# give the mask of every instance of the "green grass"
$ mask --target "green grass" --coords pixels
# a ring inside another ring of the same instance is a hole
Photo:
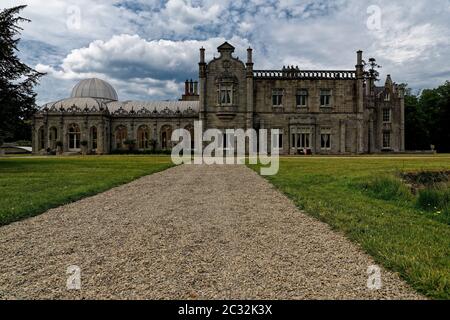
[[[448,170],[450,166],[450,156],[435,157],[348,157],[281,158],[279,174],[266,178],[274,185],[292,199],[299,208],[327,223],[335,229],[344,233],[348,238],[357,243],[379,263],[389,269],[399,273],[412,287],[431,298],[442,299],[450,299],[450,226],[435,216],[444,213],[430,212],[419,207],[416,199],[402,184],[398,179],[399,172],[405,171]],[[250,166],[256,170],[258,166]]]
[[[139,177],[166,169],[172,165],[170,157],[162,156],[151,157],[147,156],[91,156],[87,157],[40,157],[6,158],[0,159],[0,225],[4,225],[18,220],[39,214],[50,208],[74,201],[109,189],[116,186],[129,182]]]

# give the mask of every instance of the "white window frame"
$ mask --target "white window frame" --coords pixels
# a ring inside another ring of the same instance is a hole
[[[332,146],[332,138],[331,129],[329,128],[323,128],[325,129],[321,129],[320,138],[320,144],[321,150],[331,150]],[[328,136],[327,143],[328,141],[328,147],[327,144],[326,142],[324,147],[322,144],[322,137],[324,136]]]
[[[320,89],[319,99],[319,103],[321,108],[330,108],[332,104],[332,94],[333,94],[331,89]],[[328,104],[322,104],[322,97],[327,97],[326,100],[328,100]],[[326,92],[328,92],[328,94],[323,94]]]

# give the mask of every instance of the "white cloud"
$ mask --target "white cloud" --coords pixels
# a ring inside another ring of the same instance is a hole
[[[112,83],[120,93],[123,92],[125,97],[143,96],[148,95],[147,99],[178,98],[182,92],[182,83],[187,77],[195,78],[198,71],[199,48],[204,47],[210,60],[216,52],[218,46],[226,40],[222,38],[211,38],[205,41],[191,40],[180,41],[164,40],[147,41],[136,35],[123,35],[114,36],[107,41],[96,40],[87,47],[73,50],[64,59],[59,68],[43,64],[36,64],[36,70],[47,73],[50,77],[62,80],[79,80],[92,77],[102,78]],[[249,45],[247,40],[235,37],[230,41],[239,46],[238,53],[243,53]]]
[[[365,57],[374,56],[383,67],[382,72],[392,74],[394,81],[410,83],[413,87],[436,86],[448,78],[449,73],[442,70],[450,55],[450,36],[449,5],[447,0],[428,1],[378,0],[366,3],[358,0],[224,0],[220,1],[204,0],[28,0],[29,6],[23,14],[34,21],[24,26],[24,39],[42,43],[49,48],[54,48],[50,63],[45,53],[50,50],[37,50],[34,57],[28,60],[41,62],[39,68],[48,70],[52,79],[70,82],[85,76],[96,74],[118,82],[135,83],[122,90],[126,96],[143,98],[161,97],[172,97],[183,77],[196,77],[198,49],[203,44],[211,57],[219,41],[228,39],[239,49],[238,56],[245,57],[245,48],[251,43],[254,49],[255,68],[281,68],[283,64],[298,65],[302,68],[354,68],[356,50],[361,49],[365,51]],[[367,8],[371,5],[377,5],[381,11],[381,31],[369,30],[366,25],[368,17]],[[68,9],[73,4],[81,9],[81,29],[71,30],[67,29]],[[45,82],[39,92],[46,98],[52,95]],[[1,0],[4,7],[16,5],[16,0]],[[59,63],[55,63],[55,52],[62,52]],[[136,83],[140,79],[153,79],[144,85]],[[144,95],[152,92],[152,97]]]

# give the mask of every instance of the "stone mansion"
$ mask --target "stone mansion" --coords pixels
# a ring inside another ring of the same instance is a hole
[[[171,133],[175,128],[184,128],[192,132],[195,119],[203,121],[203,128],[234,129],[280,129],[280,154],[291,154],[309,153],[316,154],[356,154],[404,151],[404,94],[402,88],[392,82],[388,75],[383,87],[376,86],[373,77],[365,73],[362,52],[358,50],[355,68],[350,70],[306,70],[296,67],[284,67],[279,70],[255,70],[252,57],[252,48],[247,49],[247,59],[246,63],[233,56],[234,47],[226,42],[218,47],[219,57],[205,62],[205,49],[200,48],[199,81],[186,81],[184,93],[179,101],[119,101],[117,93],[111,85],[101,79],[89,79],[79,82],[73,89],[70,97],[43,105],[33,119],[33,153],[45,153],[58,149],[65,153],[77,153],[83,151],[93,154],[106,154],[116,150],[133,148],[139,150],[166,150],[172,148]]]

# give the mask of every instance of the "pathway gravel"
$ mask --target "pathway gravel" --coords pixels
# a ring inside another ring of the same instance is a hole
[[[289,199],[277,191],[267,181],[245,166],[205,166],[183,165],[145,177],[108,191],[46,212],[38,216],[0,228],[0,299],[111,299],[377,299],[412,299],[421,298],[395,274],[381,269],[382,288],[378,290],[367,289],[367,268],[375,262],[357,246],[321,222],[300,212]],[[66,290],[67,268],[73,264],[81,268],[81,290]]]

